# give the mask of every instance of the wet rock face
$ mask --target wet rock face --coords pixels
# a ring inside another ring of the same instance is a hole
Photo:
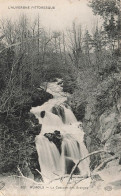
[[[30,170],[34,177],[34,180],[37,181],[43,181],[42,177],[36,170],[37,168],[40,172],[40,168],[38,160],[38,155],[35,147],[30,157],[29,166]]]
[[[117,125],[116,129],[114,133],[114,134],[118,134],[121,133],[121,123],[120,121]]]
[[[63,80],[62,80],[58,82],[58,86],[59,84],[62,88],[63,86]]]
[[[52,108],[52,113],[59,116],[59,118],[60,116],[64,124],[65,122],[65,115],[64,108],[62,106],[56,105]]]
[[[121,155],[121,133],[115,135],[113,135],[106,141],[105,146],[105,148],[108,152],[109,150],[115,153],[115,155],[119,156],[120,159]]]
[[[104,90],[101,86],[101,91],[98,92],[100,93],[96,93],[93,97],[89,97],[88,102],[85,109],[85,115],[83,121],[83,129],[85,133],[85,143],[89,152],[92,152],[101,149],[103,149],[114,152],[116,155],[116,152],[120,158],[121,154],[121,148],[120,144],[121,124],[121,81],[117,81],[117,79],[114,80],[108,81],[107,80],[107,84],[104,84]],[[106,157],[107,159],[107,155],[101,154],[102,155],[91,156],[91,166],[90,164],[91,169],[93,169],[101,163]]]
[[[37,118],[36,118],[34,114],[30,113],[28,113],[29,118],[30,128],[28,131],[29,148],[28,149],[27,162],[28,168],[26,167],[27,166],[23,167],[24,173],[23,171],[24,175],[28,169],[29,171],[30,168],[30,172],[33,174],[35,182],[36,181],[40,181],[42,180],[42,176],[36,171],[37,168],[40,172],[40,168],[38,160],[38,156],[35,144],[35,137],[40,134],[42,126],[39,122]]]
[[[62,141],[62,137],[60,133],[60,131],[55,130],[54,133],[46,133],[43,135],[47,138],[48,138],[49,141],[54,143],[59,151],[61,155],[61,147]]]
[[[66,172],[68,174],[70,174],[72,170],[75,165],[74,161],[70,158],[66,157],[65,160],[65,164],[67,169]],[[76,175],[79,175],[80,173],[80,171],[78,167],[76,167],[74,171],[75,176]]]
[[[41,118],[44,118],[45,114],[45,111],[42,111],[40,114]]]
[[[108,111],[107,111],[101,115],[99,119],[100,123],[99,135],[102,143],[105,144],[110,137],[113,136],[116,131],[118,123],[118,117],[116,113],[115,107],[113,107],[112,110]]]
[[[76,106],[76,108],[72,108],[72,110],[73,110],[76,117],[78,121],[83,121],[83,120],[85,116],[85,110],[87,103],[85,102],[82,103]],[[80,111],[81,111],[81,112],[80,113]]]
[[[84,122],[86,124],[83,124],[84,128],[86,127],[85,133],[86,132],[85,138],[85,142],[89,152],[92,152],[100,149],[101,148],[106,149],[104,150],[110,151],[115,153],[115,156],[117,153],[120,158],[121,154],[121,131],[121,124],[120,120],[121,118],[121,114],[117,112],[117,109],[115,105],[114,106],[107,110],[101,115],[96,119],[92,118]],[[102,155],[91,156],[91,168],[93,169],[99,164],[105,159],[110,155],[100,154]],[[94,117],[94,114],[91,114],[91,117]]]
[[[41,131],[42,125],[40,124],[39,123],[38,119],[36,118],[34,114],[30,113],[29,114],[29,118],[31,123],[32,129],[29,129],[28,134],[29,132],[29,135],[34,137],[35,140],[36,135],[39,135]]]
[[[107,110],[100,116],[99,120],[100,124],[100,128],[98,133],[98,137],[100,137],[101,142],[104,146],[104,149],[112,152],[120,158],[121,156],[121,121],[121,114],[119,110],[117,110],[117,104],[111,108],[108,110]],[[104,160],[102,159],[108,158],[106,157],[110,155],[101,155],[101,159]]]
[[[50,99],[54,98],[52,97],[54,96],[42,89],[37,89],[32,93],[31,97],[32,103],[32,107],[37,107],[35,106],[41,105]]]

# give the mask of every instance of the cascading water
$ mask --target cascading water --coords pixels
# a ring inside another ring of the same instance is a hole
[[[58,150],[53,142],[49,142],[47,138],[45,136],[41,135],[39,135],[36,139],[36,144],[37,150],[39,157],[39,163],[41,167],[42,173],[46,176],[52,177],[54,172],[59,171],[60,167],[60,155]]]
[[[54,98],[43,104],[42,106],[34,107],[31,110],[39,120],[39,123],[42,124],[42,129],[40,134],[36,138],[36,146],[39,158],[39,162],[42,174],[47,177],[52,178],[56,176],[54,175],[60,175],[68,173],[70,173],[73,166],[77,161],[88,154],[88,152],[84,144],[83,139],[84,135],[83,131],[79,126],[80,122],[77,121],[76,118],[70,108],[66,108],[64,104],[64,103],[67,99],[67,94],[62,91],[62,87],[55,82],[53,82],[48,84],[48,86],[47,91],[51,93],[52,94]],[[81,162],[76,170],[76,174],[80,174],[83,175],[87,173],[89,174],[89,159],[85,159],[85,160]],[[53,137],[54,130],[57,134],[57,139],[61,137],[61,149],[60,151],[56,141],[55,142],[51,139],[46,138],[49,136]]]

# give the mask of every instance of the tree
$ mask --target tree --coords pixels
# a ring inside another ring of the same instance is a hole
[[[85,57],[87,57],[86,60],[87,58],[86,64],[91,65],[91,63],[90,52],[92,48],[92,38],[87,29],[84,36],[84,38],[83,42],[84,42],[83,48],[84,48]]]
[[[73,29],[69,29],[67,32],[67,36],[68,42],[67,40],[68,44],[69,56],[71,60],[71,61],[76,68],[78,69],[80,67],[79,64],[80,64],[79,62],[82,57],[82,30],[80,25],[76,25],[75,21],[74,23],[73,21],[72,28]]]
[[[92,9],[95,15],[99,15],[103,18],[104,22],[104,28],[108,35],[112,40],[116,39],[118,44],[118,49],[120,49],[120,44],[121,32],[120,34],[121,28],[121,22],[120,5],[120,0],[91,0],[89,3],[89,5]]]

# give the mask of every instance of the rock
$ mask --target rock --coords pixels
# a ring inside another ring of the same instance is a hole
[[[44,119],[45,113],[45,111],[41,111],[40,115],[42,119],[43,117]]]
[[[66,169],[66,173],[69,174],[71,173],[72,169],[75,165],[74,161],[72,161],[74,160],[69,157],[66,157],[65,160]],[[78,167],[77,166],[73,174],[77,175],[80,174],[80,171]]]
[[[116,117],[115,108],[111,109],[113,110],[107,111],[101,115],[99,119],[100,121],[100,127],[99,131],[100,135],[100,138],[103,143],[109,139],[112,134],[113,136],[114,131],[116,127],[117,121]]]
[[[85,133],[85,141],[88,151],[91,152],[101,149],[108,149],[108,151],[113,151],[114,153],[117,151],[119,158],[121,153],[120,147],[119,140],[116,136],[120,133],[121,114],[121,78],[120,80],[115,77],[115,79],[111,77],[101,83],[99,87],[97,87],[97,91],[93,94],[87,98],[87,104],[85,108],[85,115],[83,119],[83,129]],[[94,169],[96,165],[98,166],[106,157],[107,159],[107,155],[102,153],[103,154],[91,156],[91,169]]]
[[[47,138],[48,138],[49,141],[54,143],[58,149],[61,155],[61,147],[62,141],[62,137],[60,133],[60,131],[55,130],[54,133],[46,133],[43,135]]]
[[[31,97],[32,103],[32,107],[35,107],[41,105],[50,99],[54,98],[52,97],[54,96],[42,89],[41,90],[37,89],[32,93]]]
[[[35,136],[40,134],[42,125],[40,124],[36,125],[35,125],[31,131],[31,128],[28,132],[30,137],[30,135],[31,135],[35,137]]]
[[[30,112],[28,113],[29,117],[29,118],[34,125],[38,125],[39,124],[39,120],[35,117],[35,115]]]
[[[39,174],[36,170],[37,168],[40,172],[40,168],[38,160],[37,162],[38,158],[38,155],[36,150],[35,148],[35,152],[34,150],[30,157],[29,167],[31,171],[34,176],[34,180],[38,182],[39,181],[43,181],[43,179],[40,173]]]
[[[121,133],[121,123],[120,121],[117,125],[116,129],[114,133],[114,134],[118,134]]]
[[[119,156],[120,158],[121,154],[121,134],[119,133],[120,134],[113,135],[106,141],[105,145],[104,149],[105,147],[105,150],[113,152],[114,154]]]
[[[58,115],[60,118],[61,116],[61,118],[64,124],[65,122],[65,113],[64,108],[60,105],[55,105],[52,109],[52,113]]]
[[[60,131],[56,130],[53,132],[57,135],[60,135]]]
[[[77,107],[73,110],[76,117],[78,121],[83,121],[83,120],[85,116],[85,110],[87,103],[88,102],[84,102],[80,104],[76,106]],[[72,109],[73,109],[73,108],[72,107]]]
[[[47,138],[48,138],[49,141],[53,141],[54,134],[52,133],[46,133],[43,135]]]
[[[60,81],[56,84],[60,85],[63,85],[63,81]]]
[[[35,137],[40,134],[42,125],[40,124],[39,123],[38,119],[36,118],[34,114],[30,113],[29,114],[29,118],[31,125],[29,130],[28,131],[29,148],[29,150],[28,148],[29,152],[27,156],[28,157],[27,161],[28,159],[28,165],[32,174],[34,175],[34,180],[37,181],[41,181],[43,180],[42,177],[36,170],[37,168],[40,172],[40,168],[38,160],[38,156],[35,144]]]

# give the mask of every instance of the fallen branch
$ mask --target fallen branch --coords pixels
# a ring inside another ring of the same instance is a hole
[[[24,176],[10,175],[12,176],[8,176],[8,177],[12,177],[23,178],[27,180],[32,182],[33,183],[37,185],[41,185],[40,182],[37,182],[32,179],[29,178]]]
[[[40,174],[41,178],[41,181],[44,182],[42,175],[42,174],[38,169],[34,169]]]
[[[18,170],[21,175],[21,177],[34,183],[39,185],[41,183],[35,183],[37,182],[29,178],[24,176],[21,171],[19,167],[17,167]],[[42,174],[39,172],[40,171],[36,169],[38,172],[38,173]]]
[[[77,168],[80,163],[81,162],[91,156],[99,153],[107,153],[113,155],[114,153],[108,151],[102,150],[98,151],[96,151],[89,154],[85,157],[81,159],[77,162],[77,165],[76,163],[74,167],[73,167],[68,180],[67,182],[67,186],[68,185],[76,168]]]
[[[21,171],[19,167],[17,167],[18,170],[22,177],[24,176]]]
[[[68,178],[70,176],[68,175],[64,175],[66,176],[61,176],[50,181],[49,184],[53,182],[58,180],[62,181],[64,178]],[[78,178],[80,179],[81,178],[82,180],[83,176],[79,175],[73,175],[73,178],[79,179]]]
[[[47,179],[51,179],[49,178],[44,174],[37,169],[35,169],[41,176],[45,176]]]
[[[95,172],[97,172],[103,169],[107,164],[107,163],[111,161],[119,158],[118,156],[115,156],[106,160],[97,167],[94,171]]]
[[[76,181],[72,187],[73,189],[74,187],[74,186],[78,184],[80,182],[86,179],[91,177],[91,175],[88,176],[88,175],[84,177],[77,182]]]
[[[39,173],[42,177],[42,173],[37,169],[34,169]]]

